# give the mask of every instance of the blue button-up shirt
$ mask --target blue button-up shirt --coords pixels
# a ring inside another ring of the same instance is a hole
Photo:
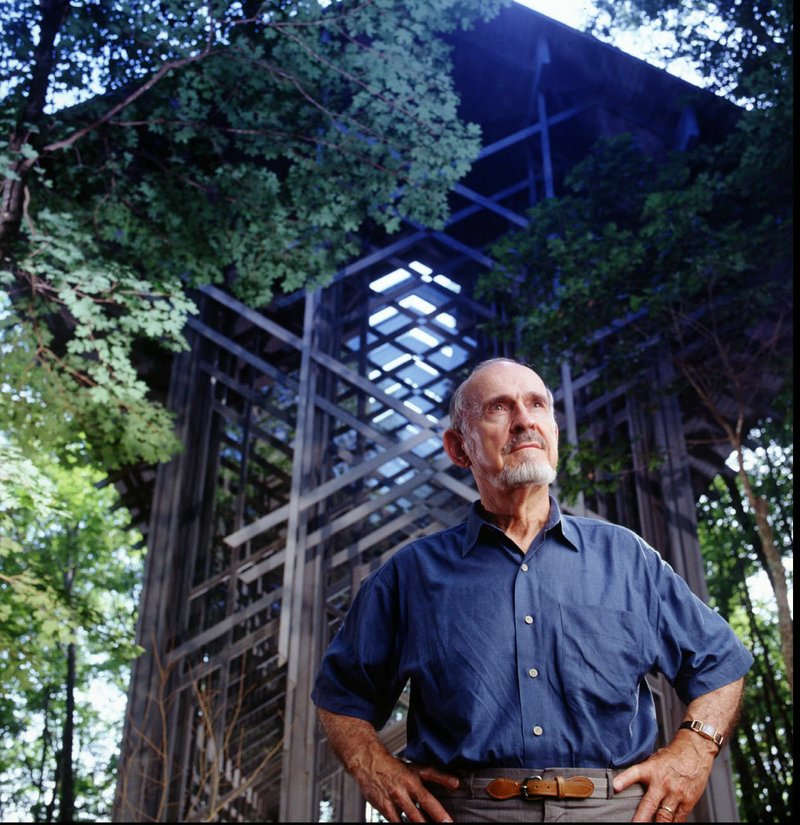
[[[479,502],[473,505],[467,522],[408,544],[363,583],[344,622],[325,654],[311,698],[317,705],[335,713],[358,717],[380,728],[386,723],[405,684],[411,680],[406,755],[411,761],[445,766],[570,767],[624,767],[648,757],[654,748],[657,730],[653,699],[644,677],[649,672],[663,672],[684,702],[736,680],[747,672],[753,659],[723,619],[700,600],[657,552],[629,529],[594,519],[563,516],[552,497],[550,519],[523,557],[514,542],[483,517]]]

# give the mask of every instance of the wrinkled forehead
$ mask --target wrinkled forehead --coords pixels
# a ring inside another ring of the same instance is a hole
[[[503,397],[524,397],[532,395],[547,397],[547,389],[541,377],[531,369],[522,365],[503,363],[499,363],[482,369],[469,378],[464,388],[464,399],[470,407],[479,407],[494,398]]]

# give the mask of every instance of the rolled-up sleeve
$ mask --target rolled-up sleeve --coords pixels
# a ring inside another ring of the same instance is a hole
[[[692,592],[686,582],[665,562],[659,558],[655,575],[655,583],[658,615],[655,623],[657,652],[656,667],[672,684],[682,702],[687,703],[700,696],[724,686],[744,676],[753,664],[753,658],[726,621]]]
[[[401,620],[396,588],[396,576],[392,565],[388,565],[366,579],[360,588],[342,625],[334,637],[323,658],[311,696],[315,705],[331,712],[355,717],[368,721],[378,730],[386,723],[405,683],[398,673],[398,640],[401,635],[399,624]]]

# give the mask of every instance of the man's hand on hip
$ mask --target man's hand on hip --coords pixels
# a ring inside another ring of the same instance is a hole
[[[451,788],[458,788],[458,778],[433,767],[409,764],[389,755],[375,752],[368,764],[361,764],[351,770],[365,798],[391,822],[400,822],[402,814],[411,822],[452,822],[451,817],[436,798],[428,791],[423,782],[432,782]]]
[[[630,767],[618,774],[614,781],[614,791],[619,791],[637,782],[646,786],[647,790],[634,816],[633,822],[685,822],[704,791],[712,768],[717,748],[712,742],[706,742],[695,736],[696,741],[684,735],[685,731],[675,737],[671,743],[655,753],[645,761]]]
[[[335,713],[319,708],[319,717],[332,748],[357,783],[364,798],[390,822],[400,822],[403,815],[411,822],[452,822],[450,816],[437,799],[428,791],[423,782],[433,782],[454,789],[459,786],[459,778],[436,768],[407,763],[391,755],[380,740],[373,726],[365,720]]]

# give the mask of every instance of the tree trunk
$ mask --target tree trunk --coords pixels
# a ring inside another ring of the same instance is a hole
[[[717,406],[714,381],[706,381],[702,375],[689,364],[678,361],[678,365],[701,402],[720,426],[737,458],[737,473],[742,483],[745,495],[753,511],[766,569],[775,596],[778,614],[778,627],[789,689],[793,694],[793,622],[789,604],[786,577],[780,552],[776,546],[772,526],[769,520],[769,503],[753,489],[745,465],[743,428],[745,419],[744,411],[745,405],[741,400],[737,400],[739,411],[734,423]],[[714,335],[710,337],[724,365],[729,361],[724,347]],[[741,386],[741,375],[731,375],[730,385],[736,387]]]
[[[741,444],[737,445],[738,471],[744,487],[746,497],[755,513],[756,525],[767,566],[767,571],[775,595],[778,614],[778,624],[789,689],[793,694],[793,621],[789,606],[787,581],[780,553],[775,544],[774,535],[768,517],[769,502],[756,494],[752,487],[744,465],[744,457]]]
[[[70,0],[41,0],[40,36],[34,53],[33,70],[24,107],[9,139],[9,148],[13,158],[31,138],[31,127],[39,121],[43,114],[55,56],[55,42],[59,31],[70,8]],[[13,242],[17,236],[23,216],[26,193],[25,181],[34,161],[19,155],[10,165],[9,171],[0,184],[0,262],[9,260]]]
[[[76,647],[73,642],[67,645],[67,663],[66,702],[64,724],[62,734],[61,763],[61,782],[59,800],[59,822],[74,822],[75,804],[75,786],[73,764],[73,759],[75,699],[76,663]]]
[[[42,709],[43,717],[43,731],[41,739],[42,749],[39,767],[38,780],[36,784],[39,795],[39,802],[44,813],[39,816],[42,822],[51,822],[54,807],[55,793],[51,794],[48,803],[43,802],[47,795],[46,788],[46,774],[51,742],[50,725],[50,708],[51,692],[50,685],[45,685]],[[54,779],[56,787],[58,783],[58,757],[56,753],[56,773]]]

